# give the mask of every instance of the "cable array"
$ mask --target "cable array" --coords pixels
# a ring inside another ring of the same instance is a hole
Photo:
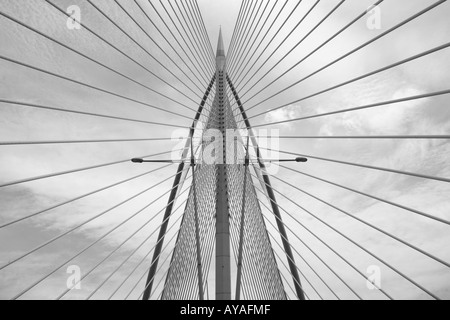
[[[304,179],[397,209],[392,215],[413,216],[447,229],[450,224],[448,218],[360,188],[354,188],[333,178],[280,164],[281,174],[269,177],[262,151],[277,151],[289,157],[305,157],[315,166],[344,167],[391,175],[399,179],[407,177],[419,183],[431,182],[446,185],[450,179],[433,172],[418,172],[371,163],[339,159],[298,150],[278,150],[258,145],[257,128],[274,128],[280,125],[293,124],[297,127],[313,119],[332,121],[334,116],[367,111],[400,108],[409,103],[448,97],[450,88],[367,104],[352,104],[333,111],[297,115],[288,119],[268,122],[260,118],[291,106],[302,112],[301,103],[448,51],[450,42],[445,42],[324,88],[316,88],[310,93],[295,98],[293,93],[301,85],[406,28],[442,8],[446,0],[436,0],[361,43],[356,44],[334,59],[324,61],[309,73],[299,76],[297,71],[325,48],[330,48],[367,16],[368,10],[361,11],[325,39],[320,34],[322,28],[331,26],[344,15],[348,1],[338,0],[326,6],[321,1],[243,0],[238,11],[226,58],[226,72],[220,65],[222,56],[216,57],[198,0],[175,1],[115,0],[107,4],[86,0],[85,8],[100,18],[106,29],[75,19],[53,0],[41,0],[44,9],[62,24],[69,18],[81,26],[80,37],[88,37],[136,68],[137,72],[125,71],[111,60],[95,57],[83,46],[70,45],[68,41],[11,13],[0,11],[0,17],[6,24],[78,60],[87,68],[94,67],[131,88],[121,93],[107,84],[96,85],[94,73],[76,75],[63,68],[57,70],[7,54],[0,54],[1,63],[16,71],[58,81],[64,84],[121,104],[131,113],[149,109],[157,115],[151,119],[139,116],[120,116],[119,110],[95,112],[96,100],[86,98],[88,108],[65,101],[60,104],[38,95],[31,99],[0,96],[0,107],[73,116],[71,122],[93,119],[97,122],[118,125],[131,124],[152,129],[186,129],[185,149],[157,151],[140,157],[148,162],[161,162],[145,170],[131,173],[93,189],[1,221],[0,233],[23,227],[36,228],[53,213],[70,209],[97,196],[112,195],[107,207],[64,229],[58,229],[50,239],[35,241],[32,247],[17,252],[0,265],[0,272],[6,272],[74,236],[83,237],[82,231],[106,218],[117,218],[118,222],[99,235],[94,235],[86,244],[43,269],[8,298],[15,300],[35,293],[68,265],[94,256],[93,263],[71,287],[62,287],[55,294],[55,299],[69,298],[75,287],[82,282],[93,283],[84,299],[106,298],[180,300],[209,299],[213,284],[209,283],[214,263],[219,180],[225,174],[225,192],[228,210],[231,269],[237,273],[235,299],[286,300],[365,299],[356,281],[370,281],[361,264],[329,240],[331,235],[368,261],[375,261],[407,286],[432,299],[439,300],[443,298],[427,283],[342,229],[335,221],[344,219],[390,243],[448,272],[450,264],[443,255],[430,252],[425,243],[416,244],[403,235],[398,235],[298,183]],[[103,148],[126,145],[149,148],[160,142],[173,142],[168,133],[159,135],[46,139],[1,139],[0,148],[13,152],[17,149],[32,150],[50,147],[95,145]],[[419,141],[448,143],[450,135],[441,132],[434,134],[376,134],[346,135],[302,134],[280,135],[281,141],[338,141],[343,144],[356,141]],[[96,164],[0,182],[0,193],[28,187],[33,182],[51,182],[60,177],[63,185],[78,173],[95,175],[98,169],[120,170],[134,155]],[[245,129],[249,137],[238,136],[233,151],[234,164],[219,165],[202,163],[202,152],[213,144],[203,136],[208,129]],[[114,194],[120,187],[133,186],[136,182],[146,183],[140,190],[120,201],[114,200]],[[380,298],[392,300],[399,298],[391,285],[374,285]],[[145,198],[147,203],[123,217],[118,212]],[[119,231],[126,235],[113,246],[109,241]],[[376,0],[371,7],[386,6],[389,0]],[[304,48],[308,41],[318,39],[311,51]],[[327,236],[311,226],[310,221],[327,231]],[[137,227],[131,225],[145,214],[145,221]],[[150,95],[137,99],[137,89]],[[99,278],[93,276],[100,270],[108,270]],[[114,41],[104,30],[125,42]],[[175,152],[180,155],[178,159],[166,159]],[[310,203],[316,203],[319,213],[311,209]],[[293,55],[300,50],[305,53],[301,58]],[[172,187],[167,191],[164,185],[173,181]],[[101,249],[106,251],[99,256],[93,253]],[[170,171],[174,164],[178,164],[178,171]],[[168,198],[167,205],[159,205]],[[253,119],[260,121],[252,126]]]

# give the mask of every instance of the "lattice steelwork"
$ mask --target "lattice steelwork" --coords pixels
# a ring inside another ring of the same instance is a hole
[[[185,211],[182,225],[168,276],[163,294],[162,299],[166,300],[189,299],[198,299],[199,295],[198,289],[195,228],[194,217],[194,208],[193,185],[191,188],[189,198]],[[196,185],[200,186],[197,191],[199,219],[202,265],[210,265],[214,244],[215,210],[215,200],[216,170],[214,166],[206,165],[196,167]],[[206,277],[207,273],[205,270],[204,274]]]
[[[281,280],[280,276],[262,215],[255,188],[253,184],[253,178],[249,172],[247,172],[245,210],[243,258],[243,277],[242,281],[243,295],[243,299],[262,299],[275,300],[286,299],[286,295]],[[242,165],[237,166],[230,166],[228,171],[230,187],[229,188],[230,196],[229,196],[231,216],[231,224],[233,247],[237,255],[239,243],[239,237],[244,180],[244,169]]]
[[[182,224],[163,293],[162,298],[166,300],[183,299],[196,299],[200,296],[199,291],[197,273],[195,215],[195,206],[194,187],[197,193],[201,254],[201,265],[203,276],[202,282],[205,288],[214,250],[214,237],[216,224],[218,193],[219,178],[221,166],[217,164],[206,164],[202,159],[202,163],[197,165],[195,170],[196,182],[192,185]],[[242,298],[247,299],[261,299],[274,300],[286,299],[286,295],[266,228],[251,175],[247,169],[247,175],[245,195],[243,256],[242,263]],[[220,36],[218,51],[218,66],[216,84],[216,95],[207,121],[206,130],[212,129],[221,131],[223,136],[224,153],[218,152],[216,162],[226,158],[228,163],[224,167],[226,179],[226,194],[229,217],[229,229],[231,242],[236,264],[238,257],[244,189],[245,157],[246,152],[242,143],[242,138],[236,134],[234,141],[227,141],[226,136],[226,130],[237,130],[236,119],[227,96],[225,95],[227,84],[224,63],[224,54],[222,38]],[[203,138],[203,151],[214,142]]]

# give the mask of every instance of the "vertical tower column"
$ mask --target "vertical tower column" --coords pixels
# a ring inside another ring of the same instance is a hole
[[[226,132],[227,128],[226,119],[226,84],[226,60],[222,34],[220,31],[216,62],[217,71],[216,89],[217,109],[218,125],[223,137],[222,144],[222,153],[220,156],[219,162],[216,166],[217,170],[217,187],[216,210],[216,300],[231,300],[231,274],[230,251],[230,229],[229,212],[228,195],[227,166],[226,162],[227,156],[227,149]]]

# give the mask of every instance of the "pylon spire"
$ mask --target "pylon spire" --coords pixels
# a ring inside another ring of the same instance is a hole
[[[225,57],[225,49],[223,39],[222,33],[222,29],[220,27],[219,36],[217,51],[217,57]]]
[[[223,72],[225,71],[226,59],[225,48],[222,33],[222,31],[220,27],[218,44],[217,48],[216,59],[217,71]]]
[[[220,29],[218,44],[216,62],[217,60],[216,83],[216,95],[213,109],[216,116],[216,129],[220,130],[223,138],[221,152],[219,150],[219,158],[216,167],[217,172],[216,185],[216,300],[231,300],[231,274],[230,251],[230,222],[229,218],[230,212],[229,197],[228,172],[226,162],[227,158],[226,141],[226,133],[229,123],[226,116],[230,114],[230,105],[226,98],[226,88],[227,84],[226,79],[226,60],[223,39],[221,30]]]

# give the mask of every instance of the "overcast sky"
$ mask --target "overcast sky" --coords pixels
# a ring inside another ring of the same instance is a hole
[[[67,17],[42,0],[0,0],[0,11],[70,46],[139,82],[163,93],[180,104],[162,97],[52,42],[0,15],[0,54],[188,117],[184,118],[74,84],[0,59],[0,99],[19,101],[54,107],[171,124],[184,127],[190,126],[194,113],[181,105],[196,109],[198,105],[185,96],[199,102],[210,79],[198,81],[133,1],[119,1],[123,6],[181,68],[185,75],[167,57],[130,19],[114,1],[92,1],[162,63],[157,62],[127,37],[85,0],[51,0],[60,8],[79,5],[83,23],[180,91],[176,91],[85,30],[68,30]],[[285,108],[251,119],[253,126],[449,89],[450,53],[447,49],[296,104],[291,102],[446,43],[450,40],[450,6],[447,2],[302,83],[260,104],[264,100],[432,4],[433,0],[385,0],[380,7],[381,29],[369,30],[366,16],[257,96],[253,96],[373,4],[374,0],[348,0],[247,94],[248,86],[242,87],[257,68],[252,69],[245,81],[234,80],[245,106],[251,116],[288,104]],[[158,215],[104,264],[82,283],[82,289],[72,291],[65,298],[85,298],[159,226],[173,180],[177,167],[171,166],[135,180],[0,230],[0,261],[1,265],[114,206],[153,185],[165,180],[161,185],[0,272],[0,299],[11,298],[66,260],[160,196],[160,200],[107,237],[99,244],[70,263],[86,273],[153,216]],[[446,225],[315,180],[282,169],[272,180],[275,189],[321,218],[441,298],[450,299],[450,270],[445,266],[346,216],[341,212],[291,188],[276,179],[282,179],[450,263],[450,231]],[[450,131],[449,95],[269,127],[280,130],[280,135],[448,135]],[[78,140],[171,137],[174,128],[85,116],[0,103],[0,141]],[[448,162],[450,144],[445,140],[310,140],[280,140],[280,150],[442,177],[450,177]],[[18,146],[0,146],[0,184],[38,176],[169,151],[176,142],[143,142]],[[336,164],[312,159],[306,164],[294,164],[290,167],[450,221],[450,186],[446,183]],[[157,168],[162,165],[139,166],[125,163],[99,169],[0,188],[0,224],[35,213],[59,203]],[[431,298],[406,280],[277,194],[280,206],[297,218],[364,273],[374,264],[382,270],[382,288],[395,298],[426,299]],[[273,56],[249,82],[254,84],[324,17],[338,4],[337,0],[320,1],[308,17],[280,47],[283,40],[316,1],[304,0],[265,52],[257,67],[274,51]],[[227,52],[241,4],[238,0],[198,0],[214,50],[221,25]],[[383,299],[381,292],[368,290],[364,279],[285,214],[286,224],[364,298]],[[293,234],[288,234],[292,245],[341,298],[356,298]],[[93,298],[106,299],[155,245],[157,231]],[[65,267],[22,297],[27,298],[54,298],[65,290],[68,275]],[[299,268],[325,299],[335,298],[300,257],[296,256]],[[138,1],[182,57],[187,59],[151,6],[144,0]],[[149,267],[148,258],[113,298],[123,299]],[[286,6],[258,51],[262,52],[298,1],[291,0]],[[172,26],[159,1],[152,1],[168,25]],[[311,299],[319,298],[303,278],[305,289]],[[137,299],[143,289],[142,282],[129,297]],[[162,259],[170,257],[173,240],[164,251]],[[279,0],[273,12],[278,13],[284,2]],[[165,70],[162,64],[182,80],[183,84]],[[167,236],[169,240],[177,230],[176,224]],[[289,278],[289,272],[280,264],[282,274]],[[187,198],[185,193],[177,203],[177,207]],[[287,293],[294,299],[294,293],[286,286]],[[156,281],[162,279],[166,263]],[[174,215],[174,222],[180,217],[181,210]],[[183,190],[191,183],[187,180]]]

